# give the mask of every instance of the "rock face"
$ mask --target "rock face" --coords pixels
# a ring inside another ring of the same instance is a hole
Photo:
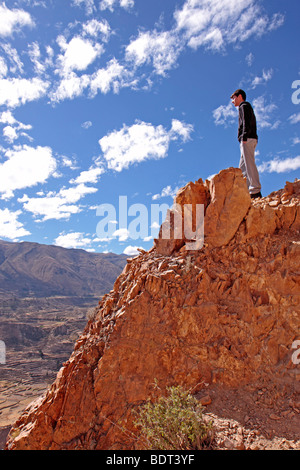
[[[231,168],[221,172],[209,182],[190,183],[178,193],[176,202],[180,205],[202,203],[205,209],[204,228],[205,236],[203,248],[194,251],[187,249],[187,240],[157,240],[152,249],[129,261],[110,292],[100,302],[93,319],[89,321],[70,358],[61,369],[48,392],[26,410],[12,428],[5,446],[9,449],[133,449],[138,446],[137,435],[133,425],[132,411],[149,397],[156,395],[153,386],[155,378],[161,387],[179,384],[194,391],[201,390],[205,384],[216,384],[227,389],[234,389],[259,381],[267,382],[281,381],[295,389],[297,385],[297,365],[292,362],[292,344],[299,334],[300,258],[300,180],[287,184],[285,188],[265,198],[251,202],[240,170]]]

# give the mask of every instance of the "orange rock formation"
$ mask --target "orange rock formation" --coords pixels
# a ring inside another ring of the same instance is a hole
[[[70,358],[60,370],[55,381],[45,395],[27,409],[12,428],[7,443],[7,449],[133,449],[137,447],[136,435],[132,423],[132,411],[153,394],[153,383],[156,378],[161,387],[178,384],[196,391],[205,383],[234,388],[260,380],[268,381],[279,380],[297,386],[297,367],[292,361],[291,345],[299,334],[300,256],[300,180],[288,184],[285,188],[259,200],[251,201],[240,169],[228,168],[204,183],[200,180],[180,190],[175,200],[176,204],[205,204],[204,235],[204,245],[200,250],[186,250],[187,240],[156,240],[152,249],[130,260],[115,283],[113,290],[100,301],[94,317],[89,321]]]

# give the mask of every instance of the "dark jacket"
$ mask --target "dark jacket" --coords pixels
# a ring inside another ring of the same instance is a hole
[[[248,138],[258,139],[257,132],[256,118],[252,107],[250,103],[244,100],[239,106],[239,117],[238,140],[241,141],[247,141]]]

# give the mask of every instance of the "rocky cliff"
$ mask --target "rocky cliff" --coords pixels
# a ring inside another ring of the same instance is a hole
[[[196,393],[212,393],[218,387],[225,399],[229,391],[236,397],[244,387],[252,387],[253,395],[259,391],[256,411],[269,403],[268,413],[272,414],[272,404],[285,398],[288,409],[284,411],[291,427],[296,428],[299,410],[296,402],[299,389],[299,367],[292,359],[292,343],[299,338],[300,252],[300,180],[286,184],[285,188],[259,200],[251,201],[244,179],[239,169],[230,168],[222,171],[209,181],[190,183],[178,192],[175,201],[179,206],[203,204],[205,209],[204,226],[204,244],[195,250],[187,249],[191,241],[185,235],[180,239],[164,239],[161,232],[152,249],[129,261],[114,285],[113,290],[104,296],[76,345],[70,358],[61,369],[48,392],[26,410],[11,430],[7,443],[7,449],[133,449],[138,447],[137,433],[132,424],[132,411],[147,399],[156,395],[153,385],[155,378],[161,388],[175,384],[180,384]],[[171,212],[167,220],[174,237],[174,226]]]

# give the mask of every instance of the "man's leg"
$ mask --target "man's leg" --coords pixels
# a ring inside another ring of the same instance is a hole
[[[255,150],[257,143],[257,139],[249,139],[245,142],[240,142],[241,155],[240,166],[239,166],[247,180],[247,183],[250,195],[254,195],[260,193],[261,187],[259,176],[257,168],[255,161]]]

